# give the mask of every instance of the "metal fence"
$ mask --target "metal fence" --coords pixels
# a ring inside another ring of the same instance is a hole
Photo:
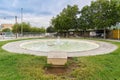
[[[0,35],[0,39],[13,38],[30,38],[39,37],[37,38],[42,37],[55,37],[55,33],[44,33],[30,32],[25,32],[22,34],[18,33],[6,32],[2,32]]]

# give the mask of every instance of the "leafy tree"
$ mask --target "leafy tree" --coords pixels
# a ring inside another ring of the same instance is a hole
[[[18,23],[14,25],[12,31],[15,33],[21,33],[21,28],[23,30],[23,34],[25,32],[30,32],[30,27],[31,27],[29,23],[28,23],[22,22],[24,23],[18,24]]]
[[[41,33],[45,33],[46,31],[47,30],[43,27],[42,27],[40,28],[39,28]]]
[[[36,27],[32,27],[31,30],[31,32],[37,32],[37,28]]]
[[[94,16],[94,17],[93,21],[97,28],[104,29],[104,38],[107,38],[105,37],[106,35],[106,28],[111,27],[111,25],[116,25],[116,23],[120,21],[120,8],[118,4],[118,1],[112,0],[108,1],[110,0],[98,0],[94,2],[92,2],[91,6]]]
[[[77,24],[76,26],[77,22],[77,16],[76,15],[78,14],[78,10],[79,10],[77,5],[72,6],[68,5],[66,9],[65,7],[62,12],[58,15],[52,19],[52,25],[55,29],[56,31],[61,32],[65,31],[68,32],[70,28],[71,29],[77,29]]]
[[[107,28],[110,27],[112,26],[110,25],[116,25],[116,23],[120,21],[120,6],[117,0],[109,0],[111,1],[107,0],[95,0],[97,1],[92,1],[90,6],[86,6],[82,8],[81,13],[81,17],[79,18],[80,28],[83,29],[96,29],[94,28],[100,29],[104,29],[104,39],[106,34],[106,32],[105,34]]]
[[[31,27],[30,29],[31,31],[29,32],[38,33],[45,33],[45,28],[41,27],[43,28]]]
[[[21,28],[20,24],[16,23],[16,25],[15,23],[12,29],[12,32],[15,33],[21,33]]]
[[[24,23],[20,24],[21,28],[22,26],[23,32],[30,32],[31,25],[28,23],[22,22]]]
[[[93,22],[92,21],[93,17],[93,13],[92,15],[90,6],[84,6],[80,12],[81,15],[80,18],[78,18],[79,25],[78,28],[84,30],[93,28]]]
[[[11,30],[12,29],[6,28],[1,31],[3,32],[11,32]]]
[[[45,30],[49,33],[51,33],[55,32],[55,31],[54,27],[50,26]]]
[[[24,23],[19,24],[15,24],[13,27],[12,31],[15,33],[19,33],[20,35],[21,31],[21,27],[23,31],[23,33],[27,33],[25,32],[30,33],[28,32],[40,33],[45,33],[45,28],[41,27],[43,28],[32,27],[29,23],[22,22]]]

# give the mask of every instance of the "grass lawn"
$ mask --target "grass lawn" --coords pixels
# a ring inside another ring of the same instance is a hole
[[[45,66],[47,62],[47,58],[46,57],[34,56],[32,55],[18,54],[7,52],[1,48],[3,45],[9,42],[13,42],[11,41],[4,41],[0,42],[0,80],[120,80],[120,42],[109,42],[114,44],[118,46],[118,49],[110,54],[101,55],[97,56],[79,57],[73,58],[67,62],[69,63],[68,66],[69,66],[68,69],[70,68],[70,69],[68,72],[58,75],[53,74],[49,74],[45,72],[44,66]],[[72,64],[74,63],[75,65]],[[69,67],[73,67],[71,68]]]

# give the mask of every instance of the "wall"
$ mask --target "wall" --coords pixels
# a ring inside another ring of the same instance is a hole
[[[112,38],[114,39],[118,39],[118,37],[120,38],[120,30],[112,30]],[[119,36],[118,36],[118,32],[119,32]]]
[[[1,24],[2,30],[6,28],[8,28],[12,30],[13,24]]]

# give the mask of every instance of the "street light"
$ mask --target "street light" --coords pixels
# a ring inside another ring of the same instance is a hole
[[[23,8],[21,8],[21,36],[23,36],[23,24],[22,26],[23,20]]]

